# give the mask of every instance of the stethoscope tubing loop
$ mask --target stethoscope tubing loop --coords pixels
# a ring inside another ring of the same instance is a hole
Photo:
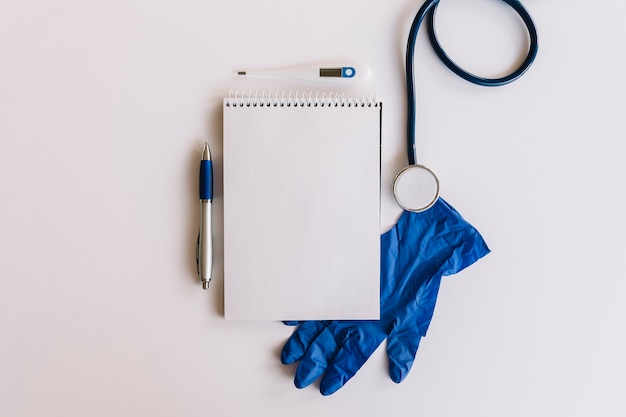
[[[538,34],[532,18],[519,0],[501,0],[514,9],[523,21],[528,31],[530,42],[528,53],[521,65],[509,74],[498,78],[487,78],[474,75],[461,68],[448,56],[438,40],[435,29],[435,18],[436,10],[440,0],[428,0],[421,6],[414,19],[408,37],[406,53],[406,63],[407,105],[408,109],[407,118],[407,149],[409,165],[415,165],[417,161],[417,155],[415,143],[415,124],[416,114],[414,72],[414,57],[415,45],[419,28],[424,19],[427,18],[427,28],[431,45],[438,57],[449,69],[460,77],[474,84],[491,87],[500,86],[513,82],[525,73],[535,60],[538,50]]]

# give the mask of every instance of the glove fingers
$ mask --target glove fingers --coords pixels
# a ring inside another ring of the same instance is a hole
[[[389,371],[390,377],[394,382],[399,383],[403,381],[409,373],[415,359],[421,338],[420,334],[407,332],[399,332],[401,333],[389,335],[387,343],[387,352],[389,360]]]
[[[281,362],[284,364],[291,364],[301,359],[309,347],[318,336],[331,321],[305,321],[298,327],[287,341],[284,346],[281,353]]]
[[[309,386],[323,374],[327,368],[328,364],[335,356],[339,346],[332,331],[329,327],[325,327],[309,345],[301,359],[295,374],[294,383],[297,388],[303,388]]]
[[[368,339],[363,332],[357,330],[353,330],[346,339],[344,344],[338,348],[338,352],[328,367],[325,374],[320,383],[320,391],[322,395],[328,395],[332,394],[338,390],[349,380],[354,376],[381,343],[384,339],[384,335]]]

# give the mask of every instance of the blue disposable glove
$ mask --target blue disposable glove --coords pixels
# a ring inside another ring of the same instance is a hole
[[[442,276],[457,273],[488,253],[489,249],[476,229],[464,220],[458,212],[440,198],[431,209],[420,213],[403,212],[397,223],[387,232],[381,236],[381,285],[380,320],[358,321],[303,321],[286,343],[282,351],[281,360],[285,365],[300,361],[295,376],[295,385],[299,388],[306,387],[323,375],[319,389],[323,395],[332,394],[344,385],[361,367],[386,337],[390,376],[393,381],[399,383],[407,376],[414,361],[420,340],[426,333],[432,317]]]

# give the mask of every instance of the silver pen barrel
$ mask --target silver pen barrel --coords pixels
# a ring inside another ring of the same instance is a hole
[[[198,273],[204,289],[208,289],[211,278],[213,250],[212,249],[212,227],[211,223],[212,213],[212,204],[211,200],[200,200],[200,208],[201,212],[199,237],[198,242],[199,247],[198,250]]]

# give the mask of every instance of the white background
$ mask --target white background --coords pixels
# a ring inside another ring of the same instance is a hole
[[[422,31],[416,50],[419,161],[438,171],[443,187],[442,195],[481,231],[493,252],[470,268],[444,281],[431,327],[408,378],[397,386],[388,377],[384,348],[379,349],[351,382],[331,397],[322,397],[315,386],[300,391],[292,385],[294,367],[280,365],[279,352],[292,329],[276,322],[228,322],[223,319],[221,175],[221,99],[231,89],[280,88],[306,90],[320,87],[241,80],[232,74],[239,69],[351,60],[370,65],[375,78],[354,91],[373,92],[384,102],[382,231],[394,223],[399,211],[389,194],[392,177],[405,163],[404,51],[409,25],[421,2],[403,0],[231,1],[0,1],[0,414],[4,416],[318,416],[322,415],[525,416],[623,416],[626,411],[626,363],[624,254],[625,198],[624,38],[624,2],[525,1],[540,33],[540,52],[534,67],[517,83],[497,89],[474,86],[456,77],[435,58]],[[506,5],[490,0],[444,0],[438,11],[438,32],[450,55],[470,70],[486,76],[501,75],[516,65],[527,44],[523,25]],[[211,290],[202,291],[195,275],[194,247],[198,224],[197,177],[201,144],[207,137],[213,149],[216,170],[215,229],[217,263]]]

